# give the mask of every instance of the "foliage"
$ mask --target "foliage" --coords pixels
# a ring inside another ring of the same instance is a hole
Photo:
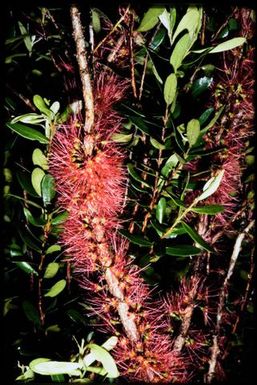
[[[206,378],[214,336],[218,329],[220,349],[224,356],[231,352],[224,368],[228,377],[235,379],[232,368],[245,350],[248,359],[252,353],[253,317],[252,311],[253,243],[252,236],[243,244],[221,314],[222,324],[215,324],[219,301],[225,287],[221,270],[226,276],[236,238],[252,219],[254,204],[253,180],[252,97],[253,79],[244,80],[244,70],[253,75],[252,43],[253,14],[226,7],[219,13],[216,8],[204,9],[200,6],[163,6],[146,9],[139,5],[133,10],[129,7],[111,8],[104,5],[100,8],[82,9],[82,14],[89,15],[90,32],[85,31],[92,72],[96,78],[99,69],[106,68],[131,82],[128,97],[115,106],[122,118],[122,128],[107,139],[115,143],[125,155],[127,183],[126,198],[120,217],[122,225],[118,233],[129,241],[128,261],[142,268],[141,274],[147,283],[169,292],[163,306],[170,318],[167,328],[176,341],[184,321],[183,310],[188,309],[185,297],[192,294],[192,328],[187,330],[187,339],[181,348],[188,357],[197,356],[197,380]],[[9,332],[5,339],[6,353],[9,358],[9,371],[16,380],[42,380],[43,376],[58,382],[70,379],[84,383],[105,380],[111,382],[120,375],[117,366],[132,372],[134,360],[119,363],[114,349],[121,332],[107,340],[94,327],[99,319],[90,316],[92,307],[81,298],[73,265],[60,240],[68,215],[57,203],[56,182],[49,171],[50,149],[58,129],[83,113],[79,79],[70,24],[68,7],[60,8],[33,7],[26,10],[9,8],[6,45],[7,89],[5,102],[6,120],[4,155],[4,218],[5,260],[4,281],[5,289],[4,316]],[[236,134],[234,127],[241,107],[246,115]],[[217,378],[222,378],[223,372],[219,359],[216,370]],[[240,370],[242,379],[247,369],[246,358]],[[81,341],[77,351],[72,336]],[[188,371],[196,371],[191,362]],[[153,292],[154,302],[160,296]],[[225,74],[220,75],[222,65]]]

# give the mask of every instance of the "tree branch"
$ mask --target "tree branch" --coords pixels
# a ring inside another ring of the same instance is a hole
[[[85,108],[85,115],[84,130],[86,134],[90,134],[92,132],[92,128],[94,124],[94,109],[93,94],[90,76],[87,59],[87,56],[85,40],[83,34],[83,30],[81,22],[80,15],[79,11],[76,5],[72,5],[70,10],[73,30],[73,35],[76,46],[77,57],[77,61],[79,66],[80,75],[82,86],[83,97]],[[87,140],[86,151],[87,149],[89,154],[93,151]]]
[[[238,236],[235,242],[233,250],[230,261],[228,270],[220,293],[216,319],[216,331],[213,337],[213,342],[211,350],[212,353],[209,362],[209,369],[206,377],[206,381],[209,385],[211,383],[215,375],[215,372],[217,361],[220,351],[219,352],[218,338],[220,331],[222,320],[222,313],[224,308],[225,302],[227,295],[227,290],[229,281],[232,275],[239,255],[241,250],[242,243],[246,235],[251,229],[254,225],[255,221],[253,219],[249,224]]]

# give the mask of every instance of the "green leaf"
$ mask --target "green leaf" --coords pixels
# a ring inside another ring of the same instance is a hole
[[[179,160],[176,153],[173,153],[168,159],[165,164],[162,168],[161,170],[161,174],[165,177],[168,177],[173,168],[175,168],[179,161]]]
[[[56,252],[56,251],[60,251],[61,249],[62,248],[58,245],[52,245],[46,250],[46,254],[50,254]]]
[[[119,376],[119,372],[117,368],[116,364],[113,358],[107,350],[102,347],[95,344],[90,344],[89,343],[88,348],[90,348],[91,352],[95,357],[96,360],[102,363],[103,367],[106,371],[108,373],[108,377],[111,378],[116,378]]]
[[[213,77],[210,77],[204,76],[200,78],[194,81],[194,82],[191,89],[191,93],[193,98],[197,98],[209,88],[213,81]]]
[[[141,183],[143,185],[147,187],[150,187],[150,185],[142,179],[139,175],[135,170],[134,165],[133,167],[132,163],[128,163],[127,166],[128,171],[131,176],[137,181]]]
[[[37,148],[35,149],[34,150],[32,156],[32,161],[34,165],[40,166],[43,170],[47,170],[48,168],[48,162],[46,157],[43,153],[41,149]]]
[[[92,19],[92,23],[93,29],[95,33],[99,33],[101,30],[101,25],[100,16],[96,9],[92,8],[91,11]]]
[[[213,126],[216,122],[224,110],[225,106],[223,106],[215,113],[214,117],[211,120],[201,131],[201,136],[203,136],[209,129],[213,127]]]
[[[34,104],[39,110],[40,111],[49,117],[51,116],[51,112],[48,108],[43,98],[39,95],[34,95],[33,98],[33,102]]]
[[[164,97],[165,101],[168,106],[171,105],[175,97],[177,88],[177,78],[175,74],[173,73],[167,77],[167,78],[164,85]]]
[[[103,348],[107,350],[108,351],[112,350],[117,344],[118,342],[118,337],[114,336],[112,336],[101,345],[102,347]]]
[[[54,113],[55,116],[57,114],[60,108],[60,103],[57,101],[56,101],[50,106],[50,110]]]
[[[198,248],[190,245],[176,245],[174,246],[170,246],[165,248],[165,250],[166,254],[174,256],[189,256],[196,255],[200,253],[201,253],[201,249]]]
[[[159,150],[164,150],[165,148],[166,147],[155,139],[151,137],[150,138],[150,142],[152,145],[154,147]]]
[[[36,373],[42,375],[53,375],[64,374],[68,374],[71,376],[80,376],[82,372],[78,369],[81,369],[81,365],[79,363],[71,362],[48,361],[42,362],[34,363],[35,359],[30,365],[30,368]]]
[[[67,211],[65,211],[61,213],[56,216],[57,217],[52,218],[51,223],[54,225],[59,225],[65,222],[68,217],[69,216]]]
[[[13,124],[19,122],[30,124],[34,124],[36,125],[45,121],[45,118],[40,115],[39,115],[35,113],[29,113],[27,114],[21,115],[16,117],[12,119],[11,123]]]
[[[163,84],[163,81],[159,74],[153,61],[149,53],[149,67],[152,71],[155,77],[160,84]]]
[[[64,279],[62,279],[52,286],[44,296],[47,297],[51,297],[51,298],[55,297],[61,293],[64,289],[66,286],[66,280]]]
[[[19,376],[15,378],[15,381],[24,381],[26,382],[30,380],[33,380],[35,376],[34,377],[34,373],[31,369],[27,369],[24,373]]]
[[[196,143],[200,133],[200,124],[199,120],[196,119],[192,119],[188,122],[187,127],[187,137],[190,147],[194,146]]]
[[[190,39],[189,33],[184,34],[177,43],[171,55],[170,59],[170,63],[173,67],[175,73],[182,63],[184,58],[186,55],[189,49],[191,40]]]
[[[242,45],[246,42],[246,38],[242,37],[237,37],[226,41],[219,44],[215,47],[210,50],[209,53],[218,53],[226,51],[233,49]]]
[[[32,140],[36,140],[43,144],[48,144],[48,139],[40,132],[32,128],[31,128],[19,123],[11,124],[13,123],[6,123],[7,127],[19,135],[27,139]]]
[[[167,30],[170,41],[171,43],[172,37],[172,32],[174,25],[174,13],[170,14],[165,8],[163,12],[159,17],[160,21]]]
[[[22,302],[22,307],[25,314],[28,320],[32,322],[36,325],[39,326],[40,324],[40,320],[38,312],[34,305],[29,301],[26,300]]]
[[[120,233],[126,238],[133,243],[143,247],[150,247],[154,244],[148,240],[144,237],[140,235],[130,234],[128,231],[124,230],[119,230]]]
[[[32,186],[39,196],[42,196],[41,189],[41,183],[45,175],[45,172],[40,168],[36,167],[32,172],[31,177]]]
[[[149,45],[149,49],[151,49],[153,51],[157,50],[157,49],[162,43],[165,37],[166,33],[165,29],[161,27],[153,38]]]
[[[23,190],[24,190],[30,194],[30,195],[34,197],[38,197],[38,195],[34,189],[31,183],[31,175],[28,173],[21,172],[17,171],[16,175],[19,183]]]
[[[148,9],[148,10],[144,15],[144,16],[137,30],[139,32],[145,32],[151,29],[157,24],[159,19],[158,18],[163,12],[165,8],[163,7],[152,7]]]
[[[56,193],[55,188],[55,183],[54,179],[50,174],[46,174],[43,178],[41,184],[41,191],[44,204],[46,206],[51,203],[51,201],[54,197]]]
[[[47,358],[38,358],[36,359],[35,359],[29,363],[29,367],[34,373],[34,367],[40,363],[46,362],[51,360]]]
[[[161,197],[157,205],[156,210],[156,218],[159,222],[161,225],[163,222],[163,220],[165,216],[166,208],[166,199],[163,197]]]
[[[115,142],[122,143],[126,143],[130,142],[133,136],[133,134],[126,134],[120,133],[116,133],[112,135],[111,140]]]
[[[24,214],[28,222],[34,226],[39,227],[43,227],[46,223],[46,221],[40,217],[35,219],[30,211],[30,210],[25,207],[23,208]]]
[[[24,43],[29,53],[31,53],[32,52],[33,44],[30,36],[28,32],[24,26],[20,21],[18,21],[18,25],[24,41]]]
[[[150,131],[148,125],[145,124],[145,122],[142,117],[132,116],[130,116],[131,121],[138,129],[144,133],[149,135],[150,133]]]
[[[36,271],[35,270],[28,262],[24,261],[16,261],[18,262],[14,262],[18,267],[24,271],[29,274],[33,274],[38,275],[38,272]]]
[[[47,266],[44,274],[44,278],[49,279],[49,278],[53,278],[57,273],[59,269],[59,264],[55,262],[50,262]]]
[[[182,226],[191,238],[196,242],[199,247],[204,249],[210,252],[214,252],[214,249],[198,234],[195,230],[186,223],[182,221],[181,222]]]
[[[209,118],[212,114],[214,112],[214,108],[213,107],[209,107],[211,108],[206,109],[201,115],[199,118],[200,125],[202,126],[207,122]]]
[[[174,33],[173,38],[173,42],[174,42],[176,38],[183,30],[188,30],[191,41],[191,45],[193,43],[196,37],[195,35],[199,29],[199,27],[201,16],[201,12],[195,7],[190,6],[185,14],[179,23],[175,32]]]
[[[41,249],[39,244],[38,246],[34,241],[34,239],[28,232],[20,231],[18,229],[18,234],[19,234],[22,240],[27,246],[33,250],[37,251],[37,252],[41,253]]]
[[[207,198],[217,191],[217,189],[218,189],[224,174],[224,170],[220,170],[216,176],[211,178],[206,183],[203,188],[203,192],[197,199],[197,201],[199,201]]]
[[[215,215],[224,211],[224,207],[221,205],[205,205],[207,206],[195,207],[194,207],[191,209],[192,211],[200,214]]]

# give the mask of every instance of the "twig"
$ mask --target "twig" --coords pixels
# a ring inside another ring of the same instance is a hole
[[[103,40],[101,40],[94,50],[94,53],[101,47],[110,36],[117,28],[125,18],[130,8],[130,5],[129,5],[126,10],[125,12],[122,16],[117,22],[109,33],[105,36]]]
[[[87,59],[87,56],[85,40],[83,34],[83,30],[81,22],[80,15],[78,8],[74,5],[72,5],[70,10],[72,23],[74,40],[76,45],[77,59],[79,67],[81,82],[82,84],[83,98],[85,106],[85,116],[84,129],[86,134],[90,134],[94,123],[94,109],[93,94],[90,76]],[[92,151],[92,143],[89,142],[87,137],[87,141],[85,145],[86,151],[90,154]]]
[[[125,330],[127,335],[132,342],[135,342],[139,340],[139,334],[135,323],[133,314],[129,313],[129,306],[125,301],[123,292],[119,285],[119,282],[117,278],[110,268],[107,268],[105,278],[111,293],[118,300],[118,304],[117,309],[123,326]]]
[[[148,60],[149,55],[147,51],[144,61],[144,65],[143,72],[140,85],[139,94],[139,101],[141,100],[143,91],[144,82],[146,71]]]
[[[36,107],[32,104],[30,100],[20,93],[18,92],[14,89],[8,84],[5,86],[26,105],[33,111],[36,112]]]
[[[131,76],[131,84],[133,91],[134,98],[137,98],[137,91],[135,77],[135,65],[134,61],[133,44],[133,35],[134,21],[134,17],[133,13],[131,13],[130,32],[129,40],[130,54],[130,58]]]
[[[211,383],[215,375],[215,370],[219,353],[218,338],[220,331],[222,319],[222,314],[224,307],[225,302],[227,295],[227,290],[229,281],[232,275],[239,255],[241,250],[242,243],[246,235],[251,229],[254,225],[254,220],[249,223],[249,224],[238,236],[235,242],[229,265],[228,271],[226,276],[220,293],[216,319],[216,331],[213,337],[213,342],[211,350],[212,352],[209,362],[209,368],[208,373],[206,377],[206,381],[209,385]]]

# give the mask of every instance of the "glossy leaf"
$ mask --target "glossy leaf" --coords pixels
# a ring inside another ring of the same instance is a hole
[[[47,297],[51,297],[52,298],[57,296],[63,291],[66,286],[66,280],[62,279],[63,280],[60,280],[50,288],[46,294],[43,296]]]
[[[214,250],[196,231],[196,230],[191,227],[186,223],[182,221],[181,222],[182,226],[191,238],[196,242],[198,246],[210,252],[214,252]]]
[[[165,29],[164,28],[160,28],[156,34],[153,38],[149,45],[149,48],[154,51],[161,45],[165,37],[166,33]]]
[[[138,129],[144,133],[149,135],[150,133],[149,127],[148,126],[145,122],[142,117],[134,116],[130,116],[131,121]]]
[[[196,199],[199,201],[207,198],[216,192],[219,187],[220,184],[224,174],[224,170],[220,170],[218,174],[214,177],[210,178],[211,179],[207,181],[203,188],[203,193]]]
[[[213,81],[213,77],[204,76],[200,78],[199,79],[195,80],[192,86],[191,91],[192,97],[196,98],[198,97],[208,89],[211,85]]]
[[[47,266],[44,274],[44,278],[49,279],[49,278],[53,278],[57,273],[59,269],[59,264],[55,262],[50,262]]]
[[[170,41],[171,43],[172,37],[172,32],[174,25],[174,21],[173,14],[170,14],[165,8],[163,12],[160,16],[159,14],[159,18],[161,22],[166,29],[167,30]]]
[[[182,256],[180,257],[186,256],[190,256],[197,255],[201,253],[201,249],[198,248],[190,245],[175,245],[171,247],[171,246],[165,248],[165,250],[166,254],[174,256]]]
[[[144,15],[142,20],[137,30],[139,32],[145,32],[153,28],[157,24],[159,19],[158,18],[163,12],[165,8],[163,7],[152,7],[148,9],[148,10]]]
[[[14,262],[19,268],[29,274],[33,274],[38,275],[38,273],[28,262],[24,261],[16,261],[18,262]]]
[[[165,101],[168,106],[171,105],[175,97],[177,88],[177,78],[175,74],[173,73],[167,77],[167,78],[164,85],[164,97]]]
[[[45,175],[44,171],[40,168],[36,167],[32,172],[31,177],[32,186],[39,196],[42,196],[41,189],[41,183]]]
[[[201,115],[198,120],[199,120],[201,126],[202,126],[207,122],[209,118],[212,114],[214,112],[214,108],[213,107],[209,107],[211,108],[206,109]]]
[[[58,225],[64,223],[68,217],[68,212],[64,211],[66,212],[63,212],[59,214],[55,217],[52,218],[51,223],[54,225]]]
[[[7,127],[9,128],[17,134],[25,138],[30,140],[34,140],[38,141],[43,144],[48,144],[48,139],[40,132],[34,129],[19,123],[11,124],[13,123],[6,123]]]
[[[154,244],[153,243],[144,237],[140,235],[131,234],[127,231],[125,230],[119,230],[120,233],[126,238],[133,243],[143,247],[150,247]]]
[[[166,199],[163,197],[162,196],[159,200],[159,201],[156,208],[156,217],[160,224],[162,224],[165,216],[166,208]]]
[[[34,165],[40,166],[43,170],[47,170],[48,168],[48,162],[46,157],[42,151],[41,149],[37,148],[33,150],[32,156],[32,160]]]
[[[19,172],[19,170],[16,174],[17,178],[18,181],[23,190],[24,190],[32,196],[34,197],[38,197],[38,195],[34,189],[31,183],[31,176],[29,173]]]
[[[78,370],[82,367],[79,363],[71,362],[48,361],[44,362],[40,362],[36,363],[32,362],[32,367],[30,364],[30,368],[34,368],[32,370],[36,373],[42,375],[53,375],[64,374],[68,374],[71,376],[80,376],[82,371]]]
[[[13,124],[19,122],[30,124],[34,124],[36,125],[45,121],[45,117],[42,116],[35,113],[30,113],[22,115],[16,117],[12,119],[11,123]]]
[[[34,226],[39,227],[43,227],[46,223],[46,222],[43,218],[39,217],[40,218],[35,218],[32,214],[30,210],[25,207],[23,208],[24,214],[28,222]]]
[[[165,164],[162,168],[161,170],[161,174],[165,177],[169,177],[168,176],[174,167],[175,168],[179,161],[179,160],[176,153],[173,153],[168,159]]]
[[[46,174],[43,178],[41,184],[41,192],[44,204],[46,207],[49,203],[50,204],[56,193],[55,188],[55,184],[54,179],[50,174]]]
[[[196,143],[200,133],[200,124],[198,120],[196,119],[192,119],[188,122],[187,127],[187,137],[190,147],[194,146]]]
[[[34,238],[33,239],[29,232],[27,232],[19,230],[18,232],[22,240],[29,248],[38,252],[41,253],[41,246],[40,244],[36,244]]]
[[[170,63],[173,67],[175,73],[177,70],[181,65],[183,61],[183,60],[187,53],[189,49],[191,40],[190,39],[189,33],[187,33],[183,35],[177,43],[171,55],[170,59]]]
[[[224,211],[224,206],[220,205],[205,205],[207,206],[195,207],[194,207],[191,209],[192,211],[200,214],[215,215]]]
[[[96,360],[102,363],[103,367],[106,371],[108,373],[108,377],[111,378],[116,378],[119,376],[119,372],[117,368],[116,364],[113,358],[107,350],[102,347],[95,344],[90,344],[89,343],[88,348],[90,348],[91,352],[95,357]]]
[[[60,108],[60,103],[57,101],[56,101],[50,106],[50,110],[56,115],[58,112]]]

